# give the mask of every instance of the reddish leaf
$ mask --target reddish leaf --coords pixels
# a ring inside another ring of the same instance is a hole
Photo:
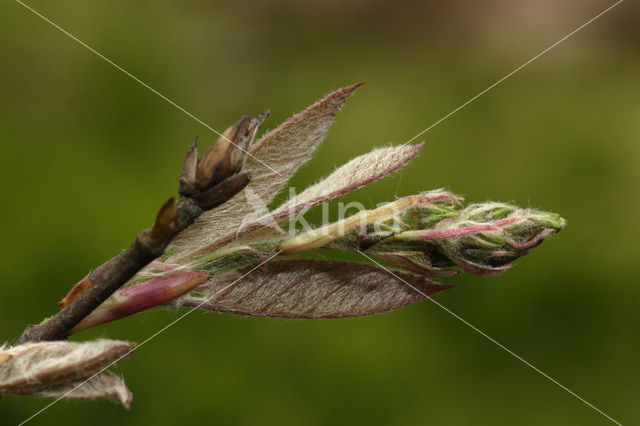
[[[269,263],[268,269],[258,269],[239,279],[237,274],[222,276],[212,279],[202,287],[203,296],[190,295],[177,301],[179,305],[244,315],[295,318],[335,318],[369,315],[399,308],[453,286],[433,282],[421,277],[401,272],[394,271],[395,276],[381,268],[365,264],[336,261],[312,260],[283,260]],[[239,270],[240,277],[251,269]]]

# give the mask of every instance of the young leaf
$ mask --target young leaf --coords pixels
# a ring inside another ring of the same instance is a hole
[[[297,318],[334,318],[358,316],[375,314],[399,308],[425,298],[422,293],[431,295],[453,286],[441,284],[410,274],[394,271],[402,280],[380,268],[366,264],[337,261],[313,260],[283,260],[271,262],[267,268],[255,270],[227,288],[237,278],[237,274],[215,277],[202,287],[202,296],[189,295],[176,301],[178,305],[230,313],[255,316]],[[245,270],[239,270],[238,274],[245,274]],[[407,283],[421,291],[413,289]]]
[[[307,188],[301,193],[277,208],[272,214],[277,217],[282,211],[300,211],[301,207],[308,208],[340,196],[382,178],[399,169],[420,153],[424,145],[424,141],[417,145],[402,145],[376,149],[366,154],[354,158],[314,185]]]
[[[132,394],[121,377],[109,372],[102,372],[91,378],[91,380],[85,382],[86,379],[70,382],[58,384],[39,390],[31,392],[20,390],[14,393],[21,394],[28,394],[43,397],[47,397],[83,400],[95,400],[111,398],[122,405],[130,411],[133,398]]]
[[[0,393],[29,394],[48,396],[61,396],[78,384],[90,377],[112,361],[129,354],[137,344],[130,342],[100,339],[95,341],[83,342],[55,341],[28,343],[0,350],[5,361],[0,364]],[[114,397],[126,407],[130,404],[130,394],[120,378],[103,372],[65,398],[96,399]],[[93,384],[84,390],[88,383]]]
[[[397,170],[406,164],[418,154],[424,146],[424,142],[417,145],[403,145],[376,149],[366,154],[356,157],[336,170],[328,176],[271,212],[206,246],[194,253],[195,256],[204,254],[260,229],[280,222],[291,216],[307,210],[321,203],[340,196],[384,177]]]
[[[209,244],[221,236],[235,232],[244,219],[251,214],[261,215],[264,211],[254,211],[266,208],[266,206],[301,165],[309,160],[313,152],[325,137],[337,113],[347,99],[363,83],[357,83],[334,92],[291,118],[266,135],[249,149],[251,155],[247,157],[243,171],[251,174],[252,178],[246,190],[232,198],[224,204],[203,214],[195,223],[176,237],[173,241],[172,246],[184,251],[191,251]],[[245,192],[253,194],[260,202],[259,204],[248,202]],[[276,173],[261,163],[265,163],[274,168],[279,173]]]

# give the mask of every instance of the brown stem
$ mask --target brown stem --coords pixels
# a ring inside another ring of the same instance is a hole
[[[152,229],[140,231],[133,243],[128,249],[107,261],[89,274],[73,287],[66,297],[60,303],[62,310],[42,324],[26,328],[16,343],[58,340],[65,339],[72,328],[88,315],[139,271],[162,254],[175,235],[193,223],[202,212],[213,208],[225,202],[240,191],[249,183],[250,177],[248,173],[240,173],[247,149],[253,140],[260,125],[266,117],[264,113],[255,118],[245,116],[227,130],[205,154],[200,162],[195,143],[189,148],[180,179],[180,198],[177,202],[172,198],[161,207]]]

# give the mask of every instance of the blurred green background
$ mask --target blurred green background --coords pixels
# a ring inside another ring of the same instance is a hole
[[[436,296],[438,301],[623,424],[639,423],[640,294],[638,264],[640,153],[640,35],[638,6],[627,1],[425,134],[424,153],[401,172],[346,197],[369,204],[444,186],[472,201],[501,200],[558,212],[568,219],[568,227],[500,277],[457,276],[457,288]],[[28,4],[219,131],[243,115],[271,108],[270,128],[330,91],[360,80],[368,83],[349,101],[316,157],[290,182],[299,189],[373,146],[404,142],[613,3],[604,1],[358,1],[348,2],[242,1],[48,2],[32,0]],[[195,313],[154,339],[116,367],[135,395],[131,413],[110,402],[59,402],[30,422],[35,425],[104,425],[177,424],[262,425],[608,424],[604,417],[438,307],[426,300],[398,311],[367,318],[317,321],[278,320]],[[184,152],[197,134],[203,146],[215,140],[215,135],[14,1],[0,5],[0,171],[2,194],[0,339],[11,342],[25,326],[57,311],[57,301],[88,271],[130,244],[136,232],[150,224],[160,203],[175,192]],[[157,309],[77,335],[78,340],[102,337],[142,341],[179,315],[176,311]],[[9,396],[0,400],[0,424],[18,424],[51,400]]]

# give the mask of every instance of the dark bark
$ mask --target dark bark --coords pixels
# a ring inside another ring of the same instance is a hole
[[[201,162],[194,143],[188,151],[180,178],[180,198],[177,202],[172,198],[162,206],[152,228],[140,232],[131,247],[101,265],[76,284],[60,303],[62,310],[42,324],[28,327],[18,339],[17,344],[29,342],[58,340],[65,339],[72,328],[88,315],[139,271],[162,254],[175,235],[190,225],[205,211],[213,208],[225,202],[244,188],[249,183],[250,175],[239,171],[243,165],[247,149],[253,140],[260,124],[265,120],[267,114],[262,114],[255,118],[245,116],[227,130],[204,155]]]

